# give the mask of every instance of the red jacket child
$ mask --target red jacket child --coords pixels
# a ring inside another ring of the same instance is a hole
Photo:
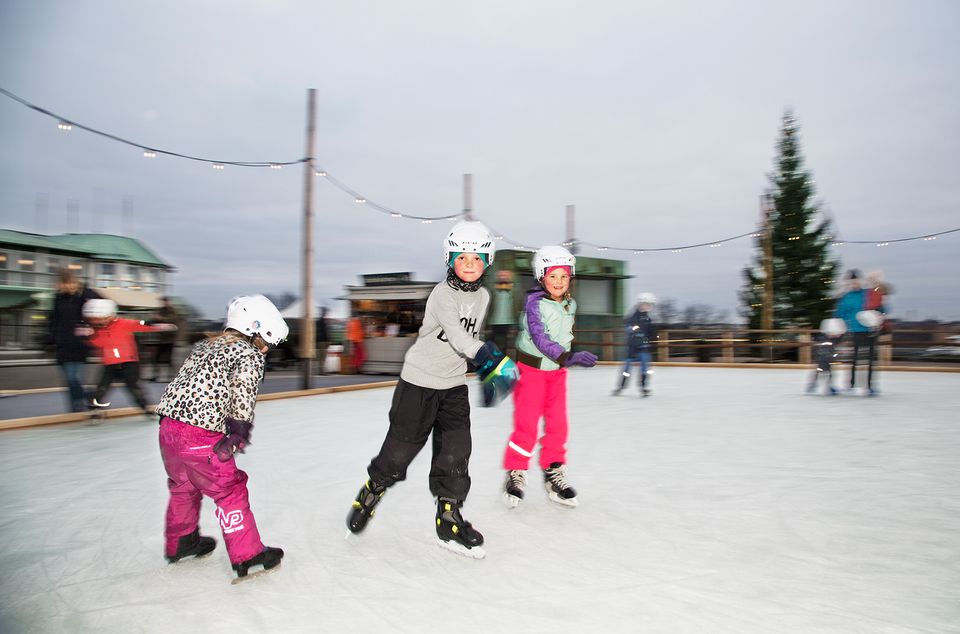
[[[99,328],[95,328],[87,343],[100,351],[104,365],[139,361],[137,344],[133,334],[137,332],[165,331],[169,328],[167,324],[148,325],[141,321],[123,318],[116,318]]]

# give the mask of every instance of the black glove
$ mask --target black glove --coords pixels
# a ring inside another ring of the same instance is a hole
[[[249,444],[253,426],[252,422],[235,420],[237,419],[227,418],[225,424],[227,431],[223,438],[215,444],[213,448],[218,458],[221,462],[225,462],[231,459],[236,452],[244,453],[244,448]]]
[[[493,342],[487,340],[474,356],[473,362],[476,366],[476,373],[481,381],[485,380],[496,368],[505,355],[503,354]]]

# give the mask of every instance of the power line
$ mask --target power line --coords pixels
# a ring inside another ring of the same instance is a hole
[[[279,169],[284,166],[300,164],[317,159],[308,157],[287,161],[229,161],[206,158],[157,148],[136,142],[77,122],[52,112],[0,87],[1,94],[33,110],[58,121],[58,127],[67,130],[77,127],[93,134],[143,150],[145,157],[154,158],[159,154],[212,164],[215,169],[222,169],[227,165],[242,167],[253,167]],[[465,212],[435,216],[416,215],[405,213],[370,200],[360,193],[332,176],[325,170],[315,169],[316,176],[322,177],[334,187],[351,196],[355,202],[395,218],[412,219],[428,224],[438,220],[456,220],[465,216]],[[612,251],[631,252],[638,255],[647,253],[666,252],[679,253],[686,250],[704,247],[716,248],[725,243],[748,237],[757,237],[759,233],[752,231],[730,237],[711,241],[667,247],[630,247],[601,245],[590,241],[576,240],[574,244],[593,247],[600,251]],[[883,240],[844,240],[837,238],[832,241],[833,247],[851,244],[872,244],[880,247],[895,243],[919,240],[931,241],[940,236],[960,231],[960,227],[939,232],[904,238],[894,238]],[[532,249],[523,243],[515,241],[491,228],[497,239],[521,249]],[[573,241],[565,246],[573,246]]]

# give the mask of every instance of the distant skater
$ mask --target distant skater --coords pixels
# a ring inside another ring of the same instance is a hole
[[[652,360],[652,347],[657,337],[656,329],[650,316],[650,312],[657,299],[652,293],[644,292],[638,296],[636,305],[630,314],[625,320],[625,326],[627,347],[626,356],[620,379],[620,384],[612,394],[617,395],[627,386],[631,374],[630,370],[633,363],[639,364],[638,386],[643,397],[649,396],[651,392],[650,388],[651,376],[650,364]]]

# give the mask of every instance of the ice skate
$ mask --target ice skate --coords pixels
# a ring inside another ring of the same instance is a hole
[[[626,386],[630,376],[630,374],[625,371],[622,375],[621,381],[618,387],[617,386],[611,395],[614,396],[618,396]]]
[[[645,387],[641,388],[641,397],[645,398],[650,396],[651,392],[651,390]]]
[[[110,402],[104,403],[100,403],[95,397],[91,399],[88,410],[90,418],[89,420],[91,425],[98,425],[106,419],[106,413],[111,404]]]
[[[567,482],[565,472],[565,465],[559,462],[553,462],[548,469],[544,470],[544,485],[550,500],[567,507],[574,507],[578,506],[577,494],[573,487]]]
[[[522,470],[511,470],[507,472],[503,495],[505,502],[509,508],[516,508],[523,498],[526,481],[526,471]]]
[[[279,565],[284,555],[283,549],[272,547],[265,547],[263,551],[257,555],[245,561],[233,564],[232,567],[237,573],[237,578],[233,579],[231,583],[236,584],[266,574]],[[262,568],[250,574],[249,569],[256,566],[262,566]]]
[[[189,557],[204,557],[214,550],[216,546],[216,540],[210,537],[200,536],[198,527],[193,532],[178,539],[177,549],[174,555],[164,555],[169,563],[175,563],[184,558]]]
[[[353,502],[352,507],[347,519],[347,524],[351,533],[357,533],[363,530],[371,517],[375,514],[375,509],[386,491],[386,488],[380,485],[375,485],[372,481],[368,479],[358,493],[356,500]]]
[[[462,501],[446,498],[439,498],[436,517],[436,528],[438,539],[438,543],[441,547],[461,555],[476,559],[482,559],[486,556],[482,545],[484,541],[482,534],[473,528],[470,522],[464,520],[460,512]]]

